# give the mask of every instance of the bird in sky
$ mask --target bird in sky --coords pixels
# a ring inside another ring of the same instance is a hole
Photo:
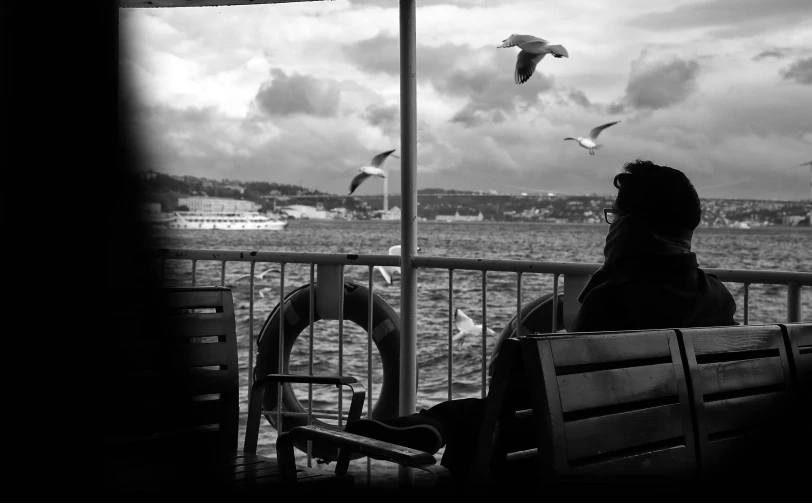
[[[375,266],[374,268],[380,272],[387,284],[391,285],[393,282],[393,277],[395,272],[400,273],[400,267],[394,266]],[[395,245],[391,247],[390,246],[388,254],[391,255],[400,255],[401,251],[401,245]],[[421,249],[418,245],[417,252],[421,251]]]
[[[384,178],[386,177],[385,172],[381,169],[388,156],[393,153],[395,149],[386,151],[374,156],[369,166],[363,166],[358,169],[359,173],[352,179],[349,189],[349,195],[353,194],[360,184],[370,177],[373,176]]]
[[[517,57],[514,78],[516,84],[521,84],[527,81],[533,74],[537,65],[547,54],[551,54],[556,58],[569,57],[567,50],[563,46],[556,44],[551,44],[546,40],[530,35],[512,34],[500,45],[496,48],[507,48],[517,46],[521,49]]]
[[[452,341],[458,342],[458,347],[462,346],[467,335],[482,335],[482,324],[475,325],[472,319],[465,314],[461,309],[457,308],[455,310],[455,324],[459,332],[452,337]],[[486,333],[489,335],[495,335],[495,332],[491,329],[486,327]]]
[[[620,122],[621,121],[615,121],[593,128],[590,132],[588,138],[578,137],[577,138],[571,137],[566,138],[563,140],[575,140],[584,148],[589,150],[590,155],[595,155],[595,150],[604,146],[601,144],[597,144],[596,141],[599,135],[603,130]]]
[[[266,274],[273,272],[278,273],[282,272],[276,268],[269,268],[259,274],[254,274],[255,281],[262,281]],[[249,279],[251,277],[251,273],[240,276],[234,282],[235,284],[240,281],[245,279]]]

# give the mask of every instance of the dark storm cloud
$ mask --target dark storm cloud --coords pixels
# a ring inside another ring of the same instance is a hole
[[[784,80],[794,81],[801,84],[808,85],[812,85],[812,57],[797,60],[788,67],[781,70],[781,75]]]
[[[372,38],[360,41],[344,47],[344,52],[357,68],[370,73],[382,73],[393,76],[400,76],[399,38],[395,35],[387,34],[382,32]],[[454,64],[455,58],[470,52],[470,47],[462,45],[446,44],[440,46],[432,46],[418,45],[416,49],[416,58],[417,62],[416,75],[419,80],[423,81],[432,79],[442,75]]]
[[[776,48],[770,48],[762,51],[751,59],[758,61],[769,58],[773,58],[780,59],[784,58],[787,54],[786,49]]]
[[[540,106],[539,93],[553,89],[554,83],[552,79],[544,76],[540,71],[533,75],[530,85],[517,86],[513,82],[512,64],[506,69],[506,65],[494,63],[483,66],[452,71],[444,78],[435,80],[435,87],[442,93],[453,96],[468,97],[469,101],[454,117],[451,121],[471,125],[487,120],[502,122],[506,115],[534,106]]]
[[[434,5],[452,5],[464,8],[471,8],[483,5],[492,5],[494,4],[493,0],[420,0],[417,5],[418,8]],[[398,8],[398,3],[391,0],[349,0],[352,5],[357,6],[375,6],[387,8]]]
[[[808,0],[784,0],[773,2],[758,0],[712,0],[704,2],[682,5],[665,11],[648,13],[637,16],[630,20],[630,25],[657,30],[675,30],[699,27],[721,27],[718,35],[731,37],[746,36],[774,28],[785,29],[788,25],[800,24],[808,20],[810,5]]]
[[[272,80],[263,83],[254,99],[255,103],[261,111],[269,116],[282,116],[300,113],[313,116],[326,117],[332,116],[337,113],[341,95],[338,85],[334,81],[323,80],[307,75],[293,74],[289,76],[279,69],[271,70]]]
[[[699,65],[695,62],[673,57],[666,59],[652,59],[645,49],[638,58],[632,62],[631,74],[623,98],[612,103],[607,110],[611,113],[618,113],[629,107],[639,110],[655,110],[670,107],[683,101],[694,91],[699,71]]]
[[[370,105],[366,110],[365,118],[370,124],[378,126],[384,124],[388,124],[396,121],[399,115],[399,107],[395,105]]]
[[[530,81],[522,85],[516,85],[513,80],[517,51],[497,50],[492,46],[473,48],[467,45],[444,44],[440,46],[426,46],[418,45],[416,57],[417,61],[416,76],[419,81],[431,84],[440,94],[467,99],[467,103],[452,117],[452,122],[470,125],[486,121],[500,122],[517,111],[540,103],[539,94],[554,89],[554,80],[543,73],[544,65],[562,64],[560,60],[551,58],[542,61]],[[393,76],[399,76],[399,43],[396,36],[381,33],[372,38],[355,43],[345,48],[345,54],[362,70],[375,73],[383,73]]]
[[[368,106],[362,116],[365,121],[371,125],[376,127],[385,134],[394,135],[400,130],[400,120],[399,122],[400,113],[398,105],[376,105]]]
[[[574,89],[570,90],[567,96],[569,100],[575,103],[584,108],[589,108],[593,105],[582,90]]]

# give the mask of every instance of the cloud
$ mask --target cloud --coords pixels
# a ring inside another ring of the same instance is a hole
[[[666,11],[651,12],[633,17],[628,23],[632,26],[651,29],[652,31],[715,27],[714,34],[720,37],[731,37],[752,36],[757,33],[778,28],[784,30],[790,26],[803,24],[809,17],[809,0],[782,0],[778,2],[766,2],[762,0],[711,0],[702,2],[692,2],[677,6]]]
[[[433,5],[453,5],[462,8],[474,8],[480,6],[485,6],[493,3],[492,0],[420,0],[417,5],[417,8],[430,6]],[[365,6],[378,6],[386,8],[396,8],[399,6],[390,0],[348,0],[352,5]]]
[[[584,108],[588,109],[592,107],[592,104],[583,91],[576,89],[571,89],[567,95],[570,101],[575,103]]]
[[[383,73],[390,76],[398,77],[400,73],[400,44],[398,36],[380,31],[376,36],[347,45],[343,49],[344,53],[360,70],[371,73]],[[416,76],[419,81],[430,81],[440,77],[471,54],[471,46],[446,43],[439,46],[431,46],[418,44],[416,48],[416,57],[417,61]]]
[[[539,94],[552,90],[555,86],[554,78],[544,75],[542,68],[545,64],[555,65],[559,60],[542,62],[528,83],[519,86],[514,84],[513,77],[517,51],[497,50],[492,46],[472,47],[468,45],[443,44],[439,46],[418,45],[416,75],[419,82],[429,84],[440,94],[464,100],[465,104],[451,118],[452,122],[469,125],[487,121],[500,122],[520,111],[539,104]],[[374,37],[346,46],[344,52],[361,70],[373,73],[383,73],[393,76],[399,76],[399,43],[396,36],[380,33]]]
[[[806,85],[812,85],[812,57],[797,60],[788,67],[781,70],[781,75],[784,80],[789,80]]]
[[[638,110],[647,110],[651,111],[670,107],[684,101],[695,89],[700,67],[695,61],[689,61],[676,56],[657,57],[648,50],[644,49],[638,58],[632,62],[630,77],[623,97],[610,104],[607,109],[609,113],[620,113],[628,107]]]
[[[771,58],[781,59],[787,56],[788,49],[783,48],[778,48],[774,47],[774,48],[764,50],[752,58],[755,61],[759,61],[764,59]]]
[[[254,99],[255,103],[260,111],[268,116],[283,116],[295,114],[303,114],[324,117],[332,116],[337,113],[342,92],[334,81],[318,79],[312,76],[295,73],[289,76],[279,69],[271,69],[272,80],[263,82]]]

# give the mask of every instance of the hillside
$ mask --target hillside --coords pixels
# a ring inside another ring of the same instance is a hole
[[[344,208],[353,218],[366,219],[378,217],[383,206],[383,195],[351,196],[329,194],[299,186],[264,182],[247,182],[228,180],[214,180],[189,176],[177,177],[151,172],[139,178],[141,198],[143,203],[160,203],[163,212],[176,211],[178,198],[192,196],[220,197],[249,200],[262,205],[262,211],[273,211],[275,207],[297,204],[314,206],[319,205],[326,210]],[[418,190],[418,217],[433,221],[437,215],[477,215],[481,212],[485,220],[504,221],[538,221],[584,223],[600,223],[603,218],[603,209],[611,206],[614,196],[598,195],[583,195],[573,196],[538,194],[503,194],[468,192],[432,188]],[[781,225],[809,225],[809,216],[812,211],[812,201],[789,201],[722,199],[702,199],[703,211],[702,226],[736,226],[745,223],[752,226]],[[400,195],[388,195],[389,209],[402,206]]]

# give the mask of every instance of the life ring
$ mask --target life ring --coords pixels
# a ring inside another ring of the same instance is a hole
[[[373,295],[372,306],[373,339],[381,358],[383,369],[383,380],[378,398],[371,411],[371,417],[376,419],[397,416],[399,403],[400,331],[401,325],[399,315],[384,299],[377,295]],[[289,373],[289,361],[294,343],[298,337],[309,325],[310,285],[306,284],[296,289],[285,297],[284,324],[283,373]],[[264,323],[258,338],[258,353],[254,377],[278,372],[279,352],[279,331],[280,311],[278,303]],[[343,319],[352,321],[366,331],[369,321],[369,288],[353,283],[344,283]],[[282,411],[306,413],[305,409],[295,395],[290,383],[283,383],[282,388]],[[337,458],[337,449],[313,442],[311,453],[316,458],[328,462]],[[277,386],[266,386],[263,404],[266,411],[277,407]],[[307,423],[307,417],[285,417],[282,422],[283,432]],[[266,418],[277,431],[277,416],[269,413]],[[312,417],[312,424],[335,428],[335,426]],[[298,441],[294,445],[303,452],[307,450],[306,441]],[[314,322],[323,319],[316,308],[314,310]]]
[[[537,333],[546,334],[565,330],[563,309],[564,301],[563,293],[558,294],[556,330],[552,332],[553,320],[553,294],[551,293],[537,298],[521,307],[522,330],[518,333],[522,335]],[[492,364],[497,355],[502,342],[508,338],[515,338],[517,334],[517,317],[515,314],[502,330],[497,339],[488,365],[489,375],[492,370]]]

